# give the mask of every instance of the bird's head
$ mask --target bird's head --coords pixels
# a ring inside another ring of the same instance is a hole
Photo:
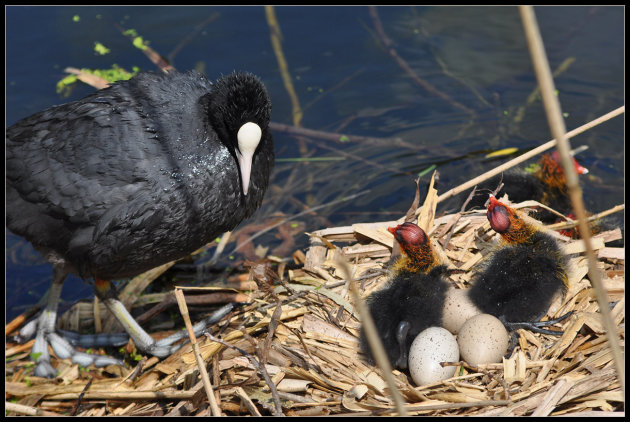
[[[527,241],[536,230],[531,224],[527,223],[517,211],[499,201],[491,194],[489,200],[490,201],[487,210],[487,217],[492,229],[501,235],[503,239],[511,243],[521,243]]]
[[[540,177],[548,186],[562,190],[566,189],[566,176],[562,166],[559,152],[556,150],[551,153],[545,154],[542,156],[540,161],[541,169]],[[572,157],[572,161],[577,174],[588,174],[588,169],[579,164],[576,159]]]
[[[215,82],[208,99],[208,115],[210,122],[222,141],[235,156],[238,162],[240,172],[243,194],[247,195],[250,185],[250,178],[255,159],[255,153],[264,148],[270,148],[273,156],[272,138],[268,127],[271,113],[271,102],[265,86],[256,76],[250,73],[235,73],[224,76]]]
[[[400,269],[405,268],[413,272],[427,272],[434,266],[439,263],[427,235],[422,228],[412,222],[407,222],[395,227],[389,227],[388,231],[394,235],[394,237],[399,244],[405,256],[397,265]]]

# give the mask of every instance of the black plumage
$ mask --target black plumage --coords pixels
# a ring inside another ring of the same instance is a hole
[[[442,325],[442,308],[449,285],[445,278],[447,267],[439,264],[432,250],[429,238],[421,228],[412,223],[406,223],[389,229],[400,244],[403,255],[394,265],[392,279],[384,288],[371,294],[366,300],[378,333],[390,361],[393,366],[403,369],[407,368],[408,351],[415,337],[426,328]],[[362,349],[373,365],[374,361],[363,329],[360,339]]]
[[[6,184],[7,228],[28,240],[49,259],[58,273],[55,278],[60,284],[69,271],[82,277],[107,280],[134,276],[164,263],[186,256],[224,232],[232,229],[261,205],[274,161],[273,141],[269,128],[271,102],[262,81],[250,73],[230,73],[213,84],[195,71],[186,73],[173,72],[166,74],[142,73],[128,81],[122,81],[77,101],[50,108],[19,121],[6,129]],[[111,285],[97,285],[97,294],[112,296]]]
[[[505,323],[516,322],[536,321],[545,315],[555,295],[565,291],[567,279],[566,268],[566,259],[555,240],[548,234],[527,223],[519,213],[491,197],[487,214],[492,228],[503,236],[504,242],[485,261],[472,280],[472,286],[469,291],[469,296],[472,301],[482,312],[492,314],[500,319]]]
[[[495,196],[500,197],[507,193],[511,201],[516,203],[528,200],[535,200],[559,212],[566,214],[572,212],[566,184],[566,177],[562,168],[558,151],[544,154],[536,165],[537,169],[533,172],[518,168],[511,169],[482,183],[477,186],[477,193],[467,205],[467,209],[484,208],[487,198],[487,194],[494,191],[501,181],[504,185]],[[546,222],[553,222],[558,218],[555,214],[542,210],[536,217]],[[573,159],[574,166],[578,174],[585,174],[589,171],[580,165],[577,161]]]
[[[53,250],[71,263],[80,276],[110,279],[133,276],[171,260],[183,257],[251,215],[260,205],[267,186],[274,156],[272,139],[268,127],[271,106],[267,93],[259,80],[250,74],[231,74],[213,84],[200,74],[192,72],[165,75],[145,73],[97,92],[81,100],[48,109],[20,121],[7,129],[6,150],[7,225],[10,230],[32,242],[37,248]],[[253,160],[251,183],[248,195],[243,195],[236,158],[238,129],[248,121],[257,123],[264,132]]]
[[[442,325],[442,309],[446,292],[449,287],[443,277],[446,271],[446,266],[436,266],[427,274],[402,271],[395,276],[390,283],[381,290],[374,292],[368,297],[367,302],[381,340],[391,364],[402,369],[407,367],[408,352],[412,342],[418,334],[427,328]],[[370,363],[374,362],[364,331],[362,331],[361,340],[361,346]],[[409,323],[408,327],[401,327],[401,323]],[[403,337],[403,344],[399,339],[399,332]]]

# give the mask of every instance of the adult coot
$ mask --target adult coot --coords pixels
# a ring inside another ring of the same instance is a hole
[[[392,269],[393,275],[390,283],[384,288],[371,294],[368,298],[367,302],[379,335],[391,364],[405,370],[408,365],[408,353],[413,341],[418,334],[428,327],[442,325],[442,308],[449,285],[445,278],[447,267],[440,264],[431,246],[430,240],[422,228],[413,223],[406,223],[388,229],[399,243],[403,254],[395,263]],[[360,338],[361,347],[371,363],[375,363],[363,329]]]
[[[47,109],[17,122],[6,130],[6,182],[7,228],[28,240],[53,264],[53,282],[47,307],[39,319],[34,352],[41,353],[35,374],[52,377],[56,372],[49,362],[47,343],[57,344],[54,329],[61,286],[68,272],[76,273],[84,279],[94,279],[96,293],[116,316],[140,349],[158,356],[167,355],[172,349],[158,344],[140,328],[117,299],[109,280],[131,277],[172,260],[184,257],[224,232],[232,229],[261,205],[274,161],[273,141],[269,128],[271,102],[262,81],[250,73],[233,73],[219,79],[213,84],[198,72],[172,73],[166,74],[142,73],[128,81],[121,81],[80,100]]]

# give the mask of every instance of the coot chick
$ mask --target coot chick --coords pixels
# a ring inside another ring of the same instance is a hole
[[[388,229],[400,244],[403,253],[392,268],[392,279],[386,287],[373,293],[366,299],[378,332],[388,357],[392,365],[401,369],[406,369],[408,365],[408,353],[412,342],[419,333],[430,326],[442,326],[442,308],[449,285],[444,277],[447,270],[446,266],[440,265],[426,233],[414,223],[406,223]],[[361,330],[360,344],[370,363],[375,364],[365,333]]]
[[[478,192],[493,192],[502,180],[504,187],[495,196],[500,197],[507,193],[511,201],[518,202],[529,200],[535,200],[564,214],[568,214],[572,209],[568,195],[566,183],[566,176],[562,167],[558,150],[542,155],[536,171],[530,172],[520,169],[512,169],[501,175],[496,176],[478,185]],[[467,206],[469,209],[476,208],[482,208],[486,202],[487,196],[480,194],[472,198]],[[554,222],[558,216],[548,212],[540,212],[537,216],[542,222]],[[578,174],[585,174],[589,171],[582,166],[573,157],[573,163]]]
[[[61,286],[68,272],[95,281],[95,292],[115,315],[140,349],[160,357],[168,355],[173,349],[158,345],[133,319],[118,300],[109,280],[131,277],[170,261],[186,256],[226,231],[231,230],[260,206],[267,187],[274,160],[273,142],[269,127],[271,103],[263,83],[251,73],[231,73],[212,83],[198,72],[164,74],[142,73],[128,81],[121,81],[80,100],[50,108],[19,121],[6,130],[6,196],[7,228],[28,240],[53,264],[53,283],[46,308],[39,319],[35,351],[41,353],[35,374],[51,377],[57,373],[50,364],[46,342],[52,338]]]
[[[482,312],[491,314],[499,318],[510,329],[522,327],[521,322],[537,321],[545,315],[555,295],[560,293],[564,294],[567,284],[566,259],[556,242],[552,237],[525,221],[519,212],[498,201],[495,197],[491,195],[487,213],[487,217],[493,230],[500,234],[504,242],[482,265],[482,269],[473,278],[469,294],[470,299]],[[548,331],[535,329],[535,325],[526,327],[543,333]]]

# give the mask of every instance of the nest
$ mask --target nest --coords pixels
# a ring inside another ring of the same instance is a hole
[[[269,259],[250,265],[246,281],[242,276],[235,288],[218,290],[248,298],[249,304],[237,309],[212,328],[212,335],[199,337],[194,346],[187,344],[165,360],[146,358],[129,370],[116,366],[86,370],[65,360],[53,360],[61,374],[55,382],[30,376],[32,365],[24,349],[6,352],[14,358],[7,362],[6,395],[14,401],[7,410],[30,414],[126,415],[210,415],[209,399],[195,356],[195,348],[207,366],[217,408],[226,415],[390,415],[398,413],[380,369],[368,364],[359,348],[360,318],[350,292],[351,288],[340,267],[340,255],[348,261],[363,298],[384,286],[388,278],[387,266],[395,241],[385,228],[403,220],[324,229],[310,234],[311,244],[305,254],[298,250],[293,256],[299,268],[291,270]],[[395,386],[402,396],[408,415],[554,415],[595,412],[599,415],[623,411],[624,399],[593,291],[587,277],[587,265],[582,242],[557,236],[569,258],[569,287],[565,296],[552,304],[546,317],[553,318],[574,310],[574,314],[554,327],[564,333],[558,337],[518,330],[518,344],[502,362],[474,367],[460,361],[453,378],[429,385],[416,386],[407,374],[394,370]],[[495,236],[482,212],[444,215],[433,220],[429,233],[441,259],[451,267],[462,270],[452,277],[453,284],[466,289],[474,267],[492,247]],[[612,314],[622,346],[625,335],[624,261],[623,248],[607,248],[605,243],[622,237],[619,229],[595,235],[593,242]],[[532,201],[515,205],[516,209],[532,206]]]

